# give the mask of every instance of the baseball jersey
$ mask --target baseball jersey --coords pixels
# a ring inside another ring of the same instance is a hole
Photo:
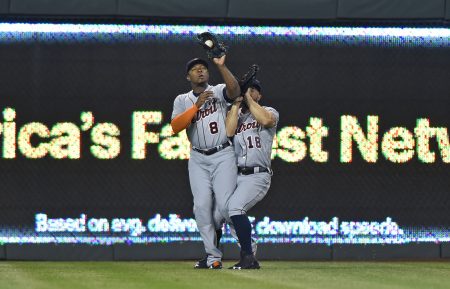
[[[226,114],[231,101],[224,94],[225,84],[219,84],[214,86],[208,85],[205,91],[209,90],[214,92],[213,97],[205,102],[201,108],[199,109],[186,130],[188,138],[192,145],[193,146],[200,149],[208,149],[222,144],[228,141],[225,124]],[[192,90],[190,92],[176,96],[174,103],[172,115],[172,119],[185,111],[191,107],[196,103],[197,99]]]
[[[273,139],[275,135],[279,117],[279,113],[274,108],[262,106],[262,107],[274,115],[276,120],[274,126],[270,128],[265,128],[258,123],[250,111],[243,113],[240,110],[236,132],[233,140],[237,157],[237,162],[239,167],[251,167],[260,166],[270,168],[271,164],[271,156]]]

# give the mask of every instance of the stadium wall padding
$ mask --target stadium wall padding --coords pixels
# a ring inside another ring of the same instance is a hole
[[[117,10],[116,0],[67,0],[63,1],[53,0],[41,0],[37,1],[19,0],[11,0],[9,13],[13,14],[34,15],[112,15],[116,14]]]
[[[269,0],[249,0],[247,1],[231,0],[229,2],[228,17],[232,18],[253,19],[332,19],[336,18],[337,4],[337,0],[319,0],[315,1],[303,0],[296,1],[286,0],[280,0],[275,3]]]
[[[2,258],[0,249],[0,259],[11,260],[62,261],[126,261],[167,260],[195,260],[201,258],[203,247],[201,243],[179,243],[138,245],[131,246],[124,244],[109,246],[102,246],[59,244],[44,244],[40,245],[32,244],[7,244]],[[407,260],[442,260],[450,258],[450,250],[448,244],[369,245],[335,245],[331,246],[311,244],[259,244],[257,254],[258,260],[323,261],[384,261]],[[224,260],[233,260],[240,259],[236,244],[224,244],[222,248],[224,255]]]
[[[4,245],[0,245],[0,260],[2,260],[6,259],[6,250]]]
[[[225,18],[227,10],[227,0],[208,0],[186,1],[179,0],[157,1],[135,0],[120,0],[119,3],[118,10],[120,15],[158,16],[169,17],[193,17],[191,16],[206,18]]]
[[[444,17],[445,4],[445,0],[430,0],[426,1],[418,0],[339,0],[337,17],[340,18],[364,18],[387,19],[435,19]]]
[[[195,259],[199,258],[204,250],[203,244],[200,242],[176,242],[172,243],[159,243],[144,245],[135,245],[131,246],[126,244],[119,244],[112,246],[114,251],[114,260],[172,260]]]
[[[440,244],[407,244],[399,245],[393,244],[389,245],[373,244],[362,245],[340,244],[334,244],[332,251],[332,260],[356,260],[361,261],[378,260],[376,261],[385,260],[436,260],[440,258]]]
[[[7,14],[9,11],[9,0],[0,0],[0,14]]]
[[[211,1],[203,0],[193,1],[173,0],[161,2],[157,1],[133,0],[100,0],[96,1],[80,0],[59,1],[55,0],[0,0],[0,14],[22,16],[26,15],[33,16],[86,16],[135,17],[161,17],[171,20],[181,20],[176,17],[214,19],[235,19],[312,20],[367,19],[386,19],[396,20],[407,19],[416,20],[431,19],[440,20],[449,19],[448,12],[449,8],[448,0],[431,0],[427,1],[415,0],[300,0],[282,0],[275,2],[267,0],[251,0],[242,2],[238,0],[215,0]]]
[[[446,3],[445,8],[446,6],[445,13],[445,19],[449,20],[450,18],[450,0],[446,0]]]
[[[112,246],[75,245],[72,244],[6,244],[6,252],[7,260],[19,260],[42,261],[109,261],[114,260],[113,250]]]
[[[450,244],[446,243],[442,243],[444,244],[441,244],[441,258],[450,259]]]

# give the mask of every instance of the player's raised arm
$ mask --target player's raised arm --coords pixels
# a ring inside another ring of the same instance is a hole
[[[234,136],[237,128],[239,110],[242,100],[243,102],[243,97],[237,97],[230,109],[227,115],[226,122],[226,129],[227,137],[230,137]]]
[[[232,100],[236,99],[240,94],[241,93],[240,88],[240,87],[237,80],[225,64],[225,61],[226,55],[221,56],[223,57],[217,58],[213,58],[213,60],[217,67],[226,85],[226,89],[227,97]]]
[[[275,126],[276,122],[276,119],[274,115],[260,105],[257,102],[261,96],[260,92],[256,88],[250,87],[245,94],[244,98],[249,109],[251,113],[254,117],[263,127],[268,128]]]

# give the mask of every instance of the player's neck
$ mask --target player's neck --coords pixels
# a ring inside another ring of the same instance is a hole
[[[203,83],[199,84],[192,84],[192,87],[193,93],[197,94],[201,93],[206,90],[207,86],[208,88],[208,83]]]

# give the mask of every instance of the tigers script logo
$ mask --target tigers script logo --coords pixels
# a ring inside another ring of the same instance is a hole
[[[236,133],[240,133],[249,129],[258,128],[260,127],[260,124],[255,121],[251,122],[253,123],[243,123],[237,128]]]
[[[206,104],[206,108],[202,110],[197,111],[196,116],[192,119],[192,123],[194,123],[208,116],[213,114],[213,113],[217,112],[217,99],[213,99],[212,101],[204,103]]]

